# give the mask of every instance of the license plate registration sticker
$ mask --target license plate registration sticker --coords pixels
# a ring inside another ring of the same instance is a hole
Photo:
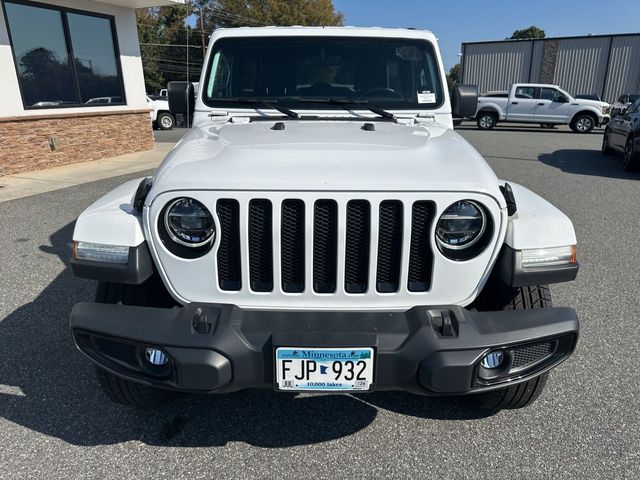
[[[373,383],[374,363],[374,349],[370,347],[338,348],[278,347],[275,352],[276,370],[276,380],[278,389],[288,391],[368,391]]]

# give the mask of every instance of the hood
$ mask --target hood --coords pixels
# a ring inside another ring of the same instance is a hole
[[[608,102],[594,100],[584,99],[574,99],[572,103],[573,103],[585,106],[592,106],[598,108],[604,107],[605,106],[609,106]]]
[[[149,199],[162,192],[199,189],[210,190],[367,191],[464,191],[485,192],[499,199],[498,179],[482,157],[465,140],[452,130],[433,123],[426,125],[403,125],[390,122],[373,122],[375,131],[364,131],[364,121],[284,120],[284,129],[276,131],[274,120],[238,124],[229,123],[196,127],[177,144],[157,170]]]

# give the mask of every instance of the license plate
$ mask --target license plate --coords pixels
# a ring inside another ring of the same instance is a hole
[[[287,391],[368,391],[373,383],[374,361],[374,349],[369,347],[339,348],[278,347],[275,352],[277,389]]]

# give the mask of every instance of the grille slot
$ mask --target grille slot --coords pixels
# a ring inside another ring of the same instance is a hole
[[[317,200],[314,205],[313,248],[313,287],[315,292],[320,293],[334,293],[336,289],[337,265],[337,203],[333,200]]]
[[[430,201],[416,201],[412,207],[411,237],[409,257],[408,282],[408,290],[414,292],[424,292],[429,290],[431,286],[431,277],[433,265],[433,253],[430,247],[430,235],[432,223],[435,215],[435,204]]]
[[[543,342],[514,349],[512,352],[512,368],[520,368],[537,362],[545,358],[553,352],[553,342]]]
[[[376,286],[377,291],[381,293],[392,293],[398,291],[399,283],[402,253],[403,215],[402,202],[395,200],[387,200],[380,203],[379,224],[379,231]]]
[[[217,255],[218,277],[218,282],[220,289],[230,291],[236,291],[240,290],[242,285],[241,276],[240,238],[239,225],[239,204],[236,200],[230,199],[222,199],[217,202],[217,213],[221,226],[220,239],[220,243]]]
[[[305,206],[303,200],[285,200],[282,204],[281,233],[281,268],[282,290],[288,293],[300,293],[304,291],[305,282],[304,278],[305,272]]]
[[[259,199],[249,202],[249,226],[248,230],[250,286],[253,291],[260,292],[268,292],[273,290],[273,251],[272,220],[272,205],[269,200]]]
[[[347,203],[346,220],[345,259],[345,291],[349,293],[365,293],[368,286],[371,224],[370,219],[370,205],[368,201],[362,200],[354,200]]]

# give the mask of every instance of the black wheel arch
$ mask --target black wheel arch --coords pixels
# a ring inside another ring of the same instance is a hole
[[[577,112],[576,112],[571,119],[570,124],[572,124],[581,116],[587,115],[591,117],[592,118],[594,122],[594,126],[599,126],[599,121],[598,117],[596,113],[590,110],[581,110]]]

